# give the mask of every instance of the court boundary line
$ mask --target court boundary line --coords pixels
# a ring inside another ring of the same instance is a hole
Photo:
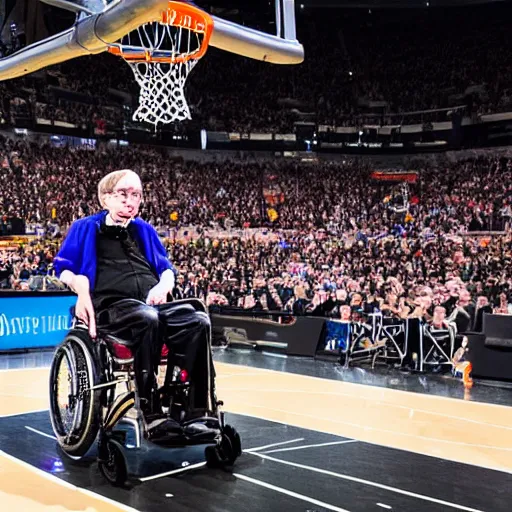
[[[317,448],[329,446],[340,445],[357,442],[360,441],[353,439],[348,440],[322,443],[317,444],[305,445],[280,449],[261,452],[263,454],[267,454],[281,452],[295,451],[304,449],[313,448]]]
[[[198,469],[207,465],[206,461],[186,466],[181,468],[177,468],[166,472],[153,475],[147,477],[143,477],[139,478],[139,481],[144,482],[153,480],[173,475],[178,474],[195,469]]]
[[[238,473],[232,473],[237,478],[254,484],[295,498],[312,504],[320,506],[327,509],[332,510],[336,512],[349,512],[348,510],[315,499],[278,486]]]
[[[25,425],[24,428],[34,433],[53,440],[57,441],[57,438],[54,436],[46,433],[42,431],[36,429],[32,427]]]
[[[348,382],[344,380],[313,376],[299,373],[283,371],[284,370],[275,370],[253,366],[249,366],[221,361],[215,361],[213,362],[226,365],[242,367],[267,373],[291,375],[317,380],[331,382],[338,382],[350,386],[354,386],[358,388],[370,388],[403,394],[425,396],[436,399],[461,402],[467,404],[471,404],[481,406],[488,406],[507,409],[510,409],[510,406],[485,402],[473,400],[467,401],[459,398],[447,397],[439,395],[408,391],[381,386],[374,386],[367,384],[363,384]]]
[[[476,464],[452,459],[448,459],[441,456],[414,451],[387,445],[379,444],[379,443],[366,440],[358,440],[361,443],[401,452],[410,453],[417,455],[438,459],[439,460],[456,464],[460,464],[492,471],[503,472],[501,473],[512,474],[512,470],[493,467],[486,465]],[[307,431],[316,432],[333,436],[334,437],[344,438],[345,436],[321,429],[311,429],[313,428],[299,426],[281,421],[248,413],[244,413],[232,411],[226,411],[232,414],[249,417],[292,427],[302,429]]]
[[[7,372],[25,371],[44,370],[48,370],[52,367],[48,366],[44,366],[46,367],[38,367],[18,368],[8,368],[0,369],[0,373]],[[0,352],[0,355],[10,355],[8,354],[1,354]]]
[[[367,400],[377,404],[392,408],[404,409],[409,410],[427,415],[436,416],[472,423],[488,427],[508,430],[512,430],[512,427],[490,423],[440,412],[429,411],[425,409],[420,409],[394,403],[390,403],[380,400],[374,400],[370,398],[363,398],[363,400]],[[276,392],[287,393],[308,393],[314,395],[322,395],[353,398],[355,400],[360,400],[361,398],[349,393],[316,391],[292,389],[268,389],[246,388],[225,388],[226,391],[237,392],[244,391],[251,392],[255,391],[272,393]],[[249,374],[250,376],[254,376],[256,374]],[[509,408],[507,405],[503,407]]]
[[[265,406],[255,405],[251,405],[251,407],[264,409],[295,416],[301,416],[305,418],[321,419],[322,420],[343,425],[347,425],[356,428],[388,434],[392,434],[404,437],[412,438],[429,441],[462,446],[466,446],[474,448],[490,449],[507,452],[512,452],[512,447],[499,447],[488,445],[473,444],[460,441],[455,441],[433,438],[425,436],[420,436],[395,430],[382,429],[371,426],[365,426],[350,422],[344,421],[302,413],[287,411],[280,409],[272,408]],[[369,443],[373,445],[378,443]],[[361,441],[367,442],[366,441],[359,439]]]
[[[292,462],[274,458],[262,453],[254,452],[250,449],[243,452],[279,463],[293,466],[368,485],[381,488],[402,494],[410,495],[427,501],[431,501],[469,512],[483,512],[477,509],[473,509],[462,505],[454,504],[409,491],[404,490],[369,481],[355,477]],[[22,460],[10,455],[4,451],[0,449],[0,456],[4,456],[20,465],[24,466],[44,477],[63,485],[101,500],[111,500],[107,502],[131,512],[141,512],[137,510],[99,494],[93,492],[79,487],[42,470]],[[233,412],[231,411],[232,414],[250,417],[273,423],[289,426],[312,432],[319,432],[337,437],[344,437],[330,432],[292,425],[284,422],[253,415]],[[462,464],[479,467],[485,469],[509,473],[508,471],[446,459],[434,455],[424,454],[418,454],[458,464]],[[196,465],[192,465],[185,468],[180,468],[167,473],[170,474],[187,471],[196,467]],[[50,435],[25,426],[29,430],[33,432],[54,439]],[[358,442],[357,440],[348,439],[337,443],[338,444],[350,442]],[[411,451],[392,447],[384,447],[394,450],[405,452]],[[143,478],[149,480],[166,475],[166,474]],[[32,414],[42,411],[32,411],[15,415]],[[377,444],[366,441],[359,441],[371,445],[382,446]],[[204,465],[207,463],[199,463],[199,465]],[[304,447],[295,447],[299,449]]]
[[[406,453],[412,453],[420,456],[424,456],[455,464],[460,464],[492,471],[495,471],[507,474],[512,474],[512,470],[467,462],[458,460],[450,459],[436,455],[399,448],[392,446],[384,445],[374,442],[366,440],[353,440],[361,443]],[[315,429],[294,425],[278,420],[252,414],[232,411],[225,411],[228,413],[248,417],[282,425],[289,426],[311,432],[321,433],[335,437],[351,440],[350,438],[321,429]],[[17,413],[10,415],[0,416],[0,418],[18,416],[26,414],[33,414],[48,411],[48,409],[32,411],[25,413]]]
[[[141,512],[141,511],[90,490],[79,487],[42,470],[20,459],[9,454],[2,450],[0,450],[0,457],[2,456],[38,475],[46,479],[69,489],[91,497],[117,507],[121,510],[128,512]]]
[[[302,438],[297,438],[291,440],[275,443],[269,444],[262,446],[250,448],[246,450],[243,451],[245,452],[254,452],[277,446],[279,446],[296,442],[304,441],[306,439]]]
[[[468,507],[436,498],[390,486],[352,476],[302,464],[279,459],[260,453],[252,453],[250,454],[263,459],[306,470],[345,480],[370,486],[396,493],[447,506],[468,512],[484,512],[484,511]]]
[[[47,408],[44,409],[32,410],[25,412],[21,412],[8,414],[4,415],[0,415],[0,419],[13,417],[17,416],[21,416],[27,414],[36,414],[42,412],[47,412],[50,410]]]

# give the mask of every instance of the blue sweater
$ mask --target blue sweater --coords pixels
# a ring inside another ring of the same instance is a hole
[[[103,210],[101,213],[78,220],[73,223],[54,261],[54,267],[58,278],[64,270],[69,270],[75,274],[88,276],[91,292],[95,286],[97,261],[96,250],[96,241],[100,226],[105,219],[107,212]],[[148,223],[139,218],[131,220],[135,228],[134,237],[142,253],[159,278],[165,270],[171,269],[177,276],[177,271],[167,257],[166,251],[155,229]]]

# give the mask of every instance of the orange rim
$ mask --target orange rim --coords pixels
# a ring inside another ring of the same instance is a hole
[[[213,32],[214,22],[210,15],[204,11],[187,3],[173,1],[169,1],[167,9],[161,13],[161,19],[160,23],[188,30],[197,33],[204,34],[204,38],[199,49],[194,53],[175,56],[155,57],[151,56],[150,51],[141,47],[139,51],[128,53],[124,53],[124,46],[120,44],[113,45],[108,48],[108,52],[121,57],[127,61],[134,62],[182,63],[191,60],[198,60],[203,57],[208,48],[211,36]]]

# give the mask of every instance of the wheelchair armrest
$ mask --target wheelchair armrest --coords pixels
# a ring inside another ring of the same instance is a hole
[[[72,329],[83,329],[88,331],[88,326],[84,321],[77,317],[73,316],[72,323]]]

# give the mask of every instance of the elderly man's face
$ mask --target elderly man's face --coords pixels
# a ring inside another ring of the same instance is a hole
[[[115,186],[113,192],[105,195],[104,202],[110,215],[115,222],[125,222],[132,218],[136,217],[138,213],[142,198],[142,187],[140,179],[135,173],[127,173]]]

